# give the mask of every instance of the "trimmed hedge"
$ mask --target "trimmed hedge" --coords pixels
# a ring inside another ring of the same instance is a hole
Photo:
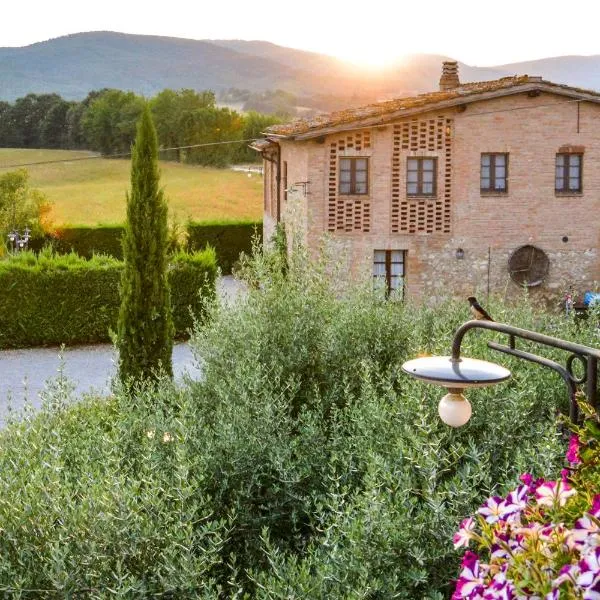
[[[106,342],[110,340],[109,329],[115,329],[120,304],[119,291],[122,263],[112,257],[100,256],[87,260],[74,254],[59,255],[45,249],[38,256],[32,252],[22,253],[0,263],[0,289],[4,290],[0,298],[0,348],[14,348],[49,345]],[[179,253],[170,259],[169,274],[176,335],[185,336],[193,321],[193,315],[201,316],[203,300],[215,294],[216,264],[214,250],[208,249],[194,254]]]
[[[252,254],[252,241],[255,234],[262,240],[262,221],[216,221],[214,222],[188,222],[186,229],[188,238],[188,250],[192,252],[204,249],[208,245],[215,248],[219,267],[224,274],[230,274],[233,265],[238,259],[241,252]],[[121,242],[123,225],[101,225],[96,227],[82,226],[67,227],[59,229],[52,235],[43,238],[32,240],[30,246],[33,251],[40,251],[45,244],[50,244],[55,252],[63,254],[73,252],[88,259],[95,254],[104,254],[121,260],[123,256]]]
[[[262,241],[262,221],[224,221],[222,222],[189,222],[187,226],[188,238],[188,247],[190,251],[196,251],[208,245],[215,248],[220,268],[225,275],[231,273],[232,267],[238,259],[241,252],[252,254],[252,241],[255,235]]]
[[[121,260],[123,256],[121,243],[121,239],[124,229],[122,225],[115,225],[107,226],[101,225],[96,227],[82,226],[59,228],[53,234],[41,239],[32,240],[32,250],[40,250],[43,245],[49,243],[56,252],[63,254],[74,252],[83,257],[89,259],[95,254],[104,254]]]
[[[171,290],[171,300],[176,336],[188,335],[194,323],[194,319],[203,314],[206,300],[215,296],[217,264],[214,248],[207,248],[201,251],[188,253],[182,251],[171,257],[169,271],[169,282]]]

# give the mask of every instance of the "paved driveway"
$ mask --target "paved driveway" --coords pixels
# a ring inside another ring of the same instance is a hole
[[[116,358],[112,344],[69,347],[65,349],[61,357],[59,348],[46,348],[0,351],[0,421],[4,418],[10,406],[18,410],[28,401],[37,408],[41,403],[40,393],[51,378],[56,378],[61,370],[75,387],[75,395],[79,396],[84,393],[93,393],[103,395],[109,394],[111,378],[116,374]],[[198,377],[200,373],[187,342],[175,345],[173,353],[173,365],[175,377],[180,380],[185,372],[193,377]]]
[[[4,421],[10,406],[19,411],[27,402],[38,408],[41,403],[40,393],[50,379],[57,377],[60,369],[75,386],[75,396],[89,392],[104,395],[110,391],[110,382],[116,371],[116,358],[112,345],[106,344],[88,346],[78,346],[66,348],[61,358],[59,348],[42,348],[0,351],[0,426]],[[185,372],[195,379],[201,375],[187,342],[174,345],[173,358],[173,367],[176,380],[180,380]],[[243,284],[231,277],[223,277],[218,281],[217,290],[223,301],[232,302],[244,291]]]

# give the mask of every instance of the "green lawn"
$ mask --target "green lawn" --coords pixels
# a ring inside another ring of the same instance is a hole
[[[122,223],[125,218],[125,194],[129,187],[130,160],[113,159],[71,160],[86,157],[94,157],[93,153],[83,151],[0,149],[0,174],[7,172],[9,166],[45,161],[64,160],[68,162],[27,166],[32,186],[42,190],[53,204],[52,219],[55,225],[89,225]],[[236,220],[245,219],[260,220],[262,216],[263,181],[261,175],[253,174],[249,178],[246,173],[166,162],[161,162],[162,183],[169,202],[170,212],[180,221],[185,221],[188,217],[197,220]]]

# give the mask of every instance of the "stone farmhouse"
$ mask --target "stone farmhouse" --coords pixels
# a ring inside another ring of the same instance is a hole
[[[600,93],[561,85],[530,76],[514,76],[486,82],[460,84],[457,63],[445,62],[438,91],[379,103],[270,127],[253,146],[264,157],[264,235],[268,241],[278,222],[283,222],[289,235],[300,236],[309,249],[315,250],[326,241],[355,277],[375,277],[389,292],[420,300],[445,294],[465,295],[499,292],[509,296],[525,286],[545,298],[562,297],[571,287],[575,294],[594,288],[600,277]]]

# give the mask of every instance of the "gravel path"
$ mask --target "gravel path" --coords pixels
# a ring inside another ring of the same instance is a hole
[[[116,358],[113,346],[109,344],[67,347],[61,357],[59,348],[41,348],[0,351],[0,427],[11,408],[19,412],[27,402],[38,408],[41,404],[40,392],[43,391],[48,381],[58,376],[60,368],[75,386],[75,395],[79,396],[86,393],[105,395],[109,393],[111,380],[116,371]],[[173,364],[175,379],[180,381],[185,373],[196,379],[201,375],[188,343],[179,343],[174,346],[173,357]],[[244,291],[243,284],[229,276],[220,278],[217,285],[218,294],[225,302],[234,302]]]

